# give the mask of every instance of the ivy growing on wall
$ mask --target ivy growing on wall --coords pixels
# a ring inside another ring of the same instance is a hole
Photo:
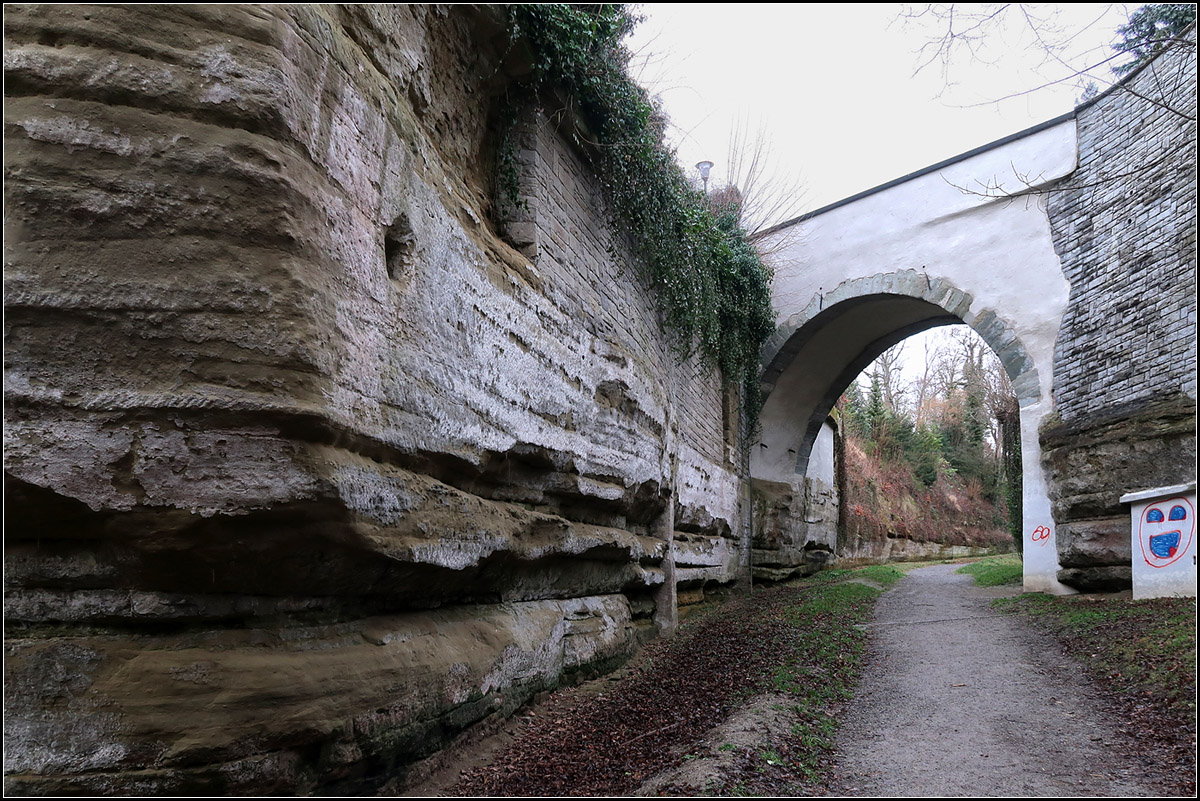
[[[554,90],[567,98],[588,130],[574,132],[591,160],[620,229],[629,232],[638,255],[647,267],[668,324],[676,333],[684,354],[697,350],[729,380],[739,382],[752,392],[743,394],[754,411],[761,346],[774,327],[769,288],[770,274],[739,226],[736,209],[713,208],[704,193],[691,187],[670,149],[664,143],[665,117],[646,93],[626,72],[630,55],[621,40],[639,21],[624,5],[509,5],[508,18],[511,41],[525,43],[532,57],[532,70],[521,92],[511,96],[536,98]],[[515,198],[515,170],[503,168],[512,159],[501,156],[501,192]]]

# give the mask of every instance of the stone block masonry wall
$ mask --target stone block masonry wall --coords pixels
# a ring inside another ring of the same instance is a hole
[[[1054,402],[1064,423],[1111,408],[1181,393],[1196,397],[1196,186],[1195,59],[1182,54],[1153,61],[1130,82],[1078,111],[1079,167],[1049,198],[1049,210],[1058,254],[1071,285],[1071,300],[1057,344]]]
[[[609,216],[597,183],[580,153],[568,143],[561,130],[572,123],[559,118],[551,120],[541,113],[530,113],[519,127],[522,198],[526,207],[511,212],[505,226],[506,232],[529,258],[543,281],[546,296],[597,339],[605,360],[619,365],[633,359],[645,370],[666,378],[655,401],[662,406],[670,405],[680,440],[697,450],[699,457],[717,466],[729,464],[719,375],[695,356],[681,362],[669,352],[672,339],[664,333],[655,299],[639,266],[628,254],[632,246],[605,224]],[[625,254],[614,259],[612,252]]]
[[[660,441],[664,474],[673,473],[676,581],[688,589],[729,582],[737,572],[736,526],[738,481],[731,447],[727,444],[720,376],[695,355],[681,362],[672,352],[671,334],[664,335],[657,305],[636,262],[628,257],[613,259],[612,252],[628,252],[632,246],[604,223],[610,215],[584,157],[562,133],[574,124],[570,119],[531,111],[520,121],[517,132],[522,206],[508,210],[504,233],[529,258],[546,294],[566,315],[578,320],[595,338],[593,348],[614,371],[632,365],[662,378],[661,383],[644,388],[656,394],[648,401],[616,373],[596,387],[596,400],[602,406],[642,414],[641,409],[659,407],[673,432]]]
[[[720,382],[673,360],[650,293],[605,225],[598,190],[577,153],[549,129],[534,145],[549,160],[534,173],[542,216],[527,237],[541,250],[514,251],[489,224],[489,172],[496,155],[488,132],[506,85],[502,12],[482,6],[12,6],[5,13],[6,232],[5,307],[6,786],[15,793],[244,794],[366,790],[483,716],[510,711],[544,687],[621,662],[649,630],[654,595],[672,565],[659,521],[674,518],[689,539],[691,581],[728,582],[737,566],[724,544],[737,512],[736,475],[723,458]]]
[[[1128,587],[1131,556],[1128,511],[1118,500],[1126,492],[1195,479],[1196,319],[1196,61],[1193,53],[1181,49],[1155,59],[1121,85],[1078,110],[1079,167],[1047,197],[1056,249],[1071,285],[1070,302],[1056,346],[1054,394],[1058,420],[1041,432],[1062,570],[1060,580],[1081,588]]]

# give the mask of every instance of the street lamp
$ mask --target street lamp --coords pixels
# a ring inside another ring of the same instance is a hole
[[[713,162],[705,160],[697,163],[696,166],[702,178],[705,192],[707,195],[707,184],[711,170],[714,165]]]

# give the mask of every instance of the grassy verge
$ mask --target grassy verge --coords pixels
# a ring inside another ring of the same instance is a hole
[[[996,586],[1022,583],[1023,568],[1020,556],[1015,554],[1006,554],[997,556],[988,557],[966,564],[955,572],[973,575],[978,586]]]
[[[1067,653],[1084,666],[1089,675],[1110,693],[1121,727],[1161,764],[1170,766],[1175,784],[1164,788],[1164,795],[1194,795],[1196,788],[1196,600],[1168,598],[1135,601],[1125,598],[1093,598],[1082,596],[1051,596],[1032,593],[993,601],[995,607],[1027,616],[1031,622],[1053,634]]]
[[[897,564],[871,565],[856,568],[834,569],[823,570],[807,578],[796,582],[797,586],[811,586],[842,583],[849,580],[873,582],[884,588],[889,587],[906,575],[906,564]]]
[[[876,601],[882,591],[906,575],[894,565],[872,565],[858,568],[827,570],[775,590],[788,598],[778,610],[786,625],[774,643],[781,658],[771,674],[770,686],[758,685],[757,691],[769,690],[787,696],[794,719],[789,735],[761,749],[739,753],[719,784],[706,787],[706,795],[809,795],[811,789],[820,784],[831,761],[841,707],[851,699],[859,680],[868,637],[860,625],[869,621]]]

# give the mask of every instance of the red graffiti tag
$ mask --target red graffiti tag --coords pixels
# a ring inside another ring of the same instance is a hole
[[[1038,526],[1032,533],[1031,538],[1034,543],[1038,543],[1044,546],[1049,540],[1051,532],[1049,528],[1045,526]]]

